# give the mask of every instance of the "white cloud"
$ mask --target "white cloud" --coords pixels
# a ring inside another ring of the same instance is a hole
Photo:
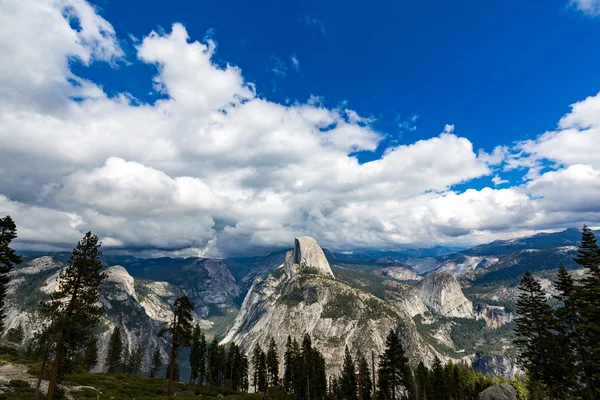
[[[301,70],[300,69],[300,64],[299,60],[295,54],[293,54],[290,56],[290,60],[292,64],[292,67],[297,71]]]
[[[494,175],[492,179],[493,184],[497,186],[502,184],[509,183],[509,181],[501,178],[499,175]]]
[[[600,0],[571,0],[570,4],[577,9],[582,12],[593,17],[600,15]]]
[[[453,125],[446,125],[437,137],[387,148],[381,158],[361,164],[354,153],[376,151],[386,135],[373,129],[374,120],[344,106],[327,109],[318,96],[284,106],[259,97],[238,66],[218,66],[211,60],[217,46],[208,38],[202,43],[189,38],[185,27],[176,23],[169,32],[151,32],[137,45],[137,61],[156,66],[155,86],[167,96],[153,104],[144,104],[125,93],[109,98],[98,83],[76,77],[68,66],[74,57],[85,65],[100,62],[114,63],[123,55],[111,25],[84,1],[44,1],[0,2],[0,51],[11,56],[0,67],[0,214],[11,214],[18,223],[21,245],[71,246],[87,229],[98,233],[108,246],[142,249],[189,250],[199,254],[230,254],[289,245],[294,235],[315,235],[325,246],[340,249],[395,246],[402,244],[469,244],[587,221],[600,222],[597,206],[598,150],[597,95],[578,103],[559,123],[559,129],[512,148],[499,146],[490,153],[475,150],[469,140],[455,135]],[[457,193],[451,187],[486,175],[496,184],[504,183],[495,173],[502,164],[506,168],[529,167],[529,181],[521,186],[498,189],[485,188]],[[569,185],[583,193],[579,201],[565,198]],[[73,31],[64,15],[78,19],[83,29]],[[540,165],[549,160],[557,165],[552,171],[542,170]],[[33,34],[32,25],[47,35]]]

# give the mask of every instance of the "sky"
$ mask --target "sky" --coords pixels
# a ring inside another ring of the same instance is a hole
[[[313,235],[323,247],[341,251],[441,246],[464,246],[584,225],[600,227],[600,0],[413,2],[264,1],[52,0],[0,1],[0,215],[11,215],[18,225],[18,249],[48,251],[72,248],[87,230],[99,235],[105,250],[144,254],[220,256],[258,254],[290,246],[295,236]]]

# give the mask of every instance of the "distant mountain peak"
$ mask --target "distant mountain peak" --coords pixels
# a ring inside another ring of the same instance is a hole
[[[302,236],[304,237],[295,238],[294,245],[292,252],[292,263],[300,266],[300,271],[307,269],[312,272],[316,271],[320,274],[326,275],[335,278],[328,261],[322,249],[314,238],[307,236]]]

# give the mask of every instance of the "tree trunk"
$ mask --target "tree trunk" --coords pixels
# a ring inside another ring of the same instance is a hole
[[[172,349],[169,360],[169,374],[167,392],[167,396],[172,396],[173,394],[173,381],[174,377],[175,355],[175,346],[173,343]]]
[[[39,395],[39,391],[41,384],[42,379],[48,356],[49,350],[48,346],[45,350],[39,378],[37,382],[34,398],[36,400],[38,399]]]
[[[46,400],[51,400],[53,399],[55,387],[57,383],[57,379],[62,359],[62,355],[64,346],[64,341],[62,333],[61,337],[57,345],[55,360],[54,360],[50,377],[48,391],[46,396]]]
[[[174,370],[176,358],[177,346],[177,332],[178,328],[177,323],[177,316],[175,313],[174,318],[172,336],[172,347],[170,356],[169,361],[169,374],[167,390],[167,396],[173,396],[173,388]]]

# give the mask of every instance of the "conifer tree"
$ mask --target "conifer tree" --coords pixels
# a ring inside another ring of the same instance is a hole
[[[50,300],[41,304],[41,314],[51,321],[51,325],[56,332],[57,341],[54,361],[50,375],[48,392],[46,398],[49,400],[53,399],[55,389],[59,378],[60,368],[68,351],[78,350],[88,339],[92,328],[97,324],[102,308],[99,304],[99,287],[106,274],[100,272],[102,267],[99,257],[101,255],[98,237],[88,232],[75,248],[71,257],[69,266],[59,273],[59,289],[52,294]]]
[[[600,248],[597,243],[595,236],[591,229],[584,225],[582,232],[582,236],[577,256],[574,261],[584,268],[588,268],[588,272],[581,281],[576,293],[580,318],[580,327],[583,348],[582,352],[585,356],[582,362],[589,399],[595,399],[600,393],[600,325],[597,321],[600,321]]]
[[[272,339],[271,337],[268,347],[266,358],[267,369],[269,380],[269,385],[274,387],[279,385],[279,364],[278,351],[276,343],[273,337]]]
[[[357,400],[357,389],[356,370],[354,362],[349,351],[348,347],[346,345],[344,355],[344,359],[342,371],[339,382],[343,396],[344,400]]]
[[[9,273],[12,269],[14,265],[21,263],[22,258],[16,254],[15,250],[10,247],[11,243],[17,236],[17,230],[16,225],[10,216],[0,218],[0,332],[4,331],[4,308],[7,289],[7,286],[9,282]]]
[[[125,344],[123,348],[123,353],[121,359],[121,367],[122,373],[129,374],[130,374],[131,363],[132,359],[132,354],[127,344]]]
[[[395,400],[398,398],[398,391],[400,387],[404,387],[408,389],[411,383],[407,376],[407,372],[410,371],[403,347],[398,337],[394,331],[391,329],[386,339],[386,347],[384,352],[381,356],[381,360],[379,370],[379,393],[384,399]]]
[[[195,382],[199,378],[201,358],[201,338],[202,334],[199,325],[196,325],[193,331],[191,343],[191,348],[189,358],[190,372],[190,376],[189,383],[191,384]]]
[[[307,377],[306,364],[306,360],[303,356],[303,352],[300,347],[300,345],[296,339],[294,338],[292,342],[293,362],[293,382],[294,388],[293,390],[295,394],[297,399],[304,399],[306,395],[307,384],[306,383]],[[310,337],[308,337],[308,347],[310,347]],[[302,341],[306,343],[306,338]]]
[[[371,400],[373,387],[370,368],[368,363],[366,359],[360,351],[357,356],[358,370],[357,378],[358,390],[358,396],[359,400]]]
[[[137,375],[141,370],[143,362],[143,357],[144,353],[142,348],[140,344],[135,350],[131,352],[129,366],[129,373],[135,375]]]
[[[446,400],[448,397],[448,391],[445,373],[444,368],[442,364],[440,359],[436,356],[433,363],[431,376],[432,380],[433,392],[433,398],[441,400]]]
[[[149,374],[149,378],[154,378],[159,372],[162,365],[162,358],[159,346],[157,345],[153,353],[151,363]]]
[[[314,375],[312,383],[312,387],[310,392],[314,399],[324,399],[327,393],[327,378],[326,373],[325,360],[322,354],[315,348],[314,351],[314,361],[315,365],[314,368]]]
[[[207,345],[205,336],[201,331],[200,336],[200,349],[198,365],[199,366],[198,373],[198,383],[202,384],[206,381],[207,371],[206,373],[207,365],[206,367],[207,359]]]
[[[247,357],[238,347],[239,351],[240,360],[239,364],[240,384],[239,390],[243,392],[247,392],[249,388],[249,381],[248,377],[249,369],[249,362]]]
[[[288,335],[286,343],[285,351],[284,356],[284,367],[283,386],[286,393],[292,393],[294,388],[293,376],[294,374],[294,355],[291,336]]]
[[[514,343],[518,350],[518,358],[521,364],[528,372],[533,380],[548,385],[556,378],[555,373],[556,364],[552,353],[555,348],[556,341],[550,329],[556,326],[553,316],[553,310],[547,302],[545,295],[539,283],[530,273],[526,272],[519,286],[520,293],[517,302],[517,313]]]
[[[417,400],[426,400],[427,398],[428,381],[429,373],[429,369],[424,365],[422,361],[417,365],[415,373],[415,379],[416,383],[415,387],[416,395]]]
[[[109,342],[107,354],[106,359],[106,364],[108,368],[108,373],[115,373],[117,368],[121,364],[123,348],[124,347],[121,336],[121,331],[119,327],[115,327],[111,335]]]
[[[170,324],[159,332],[159,336],[170,335],[171,349],[167,371],[168,375],[167,396],[173,396],[173,382],[175,378],[175,369],[178,358],[180,348],[189,346],[193,330],[193,323],[192,313],[194,305],[187,296],[180,296],[175,301],[173,309],[173,318]]]
[[[83,366],[87,371],[91,371],[96,365],[98,361],[98,349],[97,340],[94,336],[86,343],[84,355],[83,360]]]
[[[267,373],[266,355],[260,346],[256,345],[253,351],[252,363],[254,368],[253,379],[253,383],[255,390],[261,392],[266,393],[268,382]]]
[[[574,280],[563,265],[560,265],[556,279],[554,283],[558,294],[553,296],[563,304],[555,310],[556,322],[556,335],[555,356],[559,361],[556,366],[561,369],[556,374],[560,381],[554,383],[562,385],[559,391],[562,395],[566,396],[578,386],[577,380],[579,375],[584,375],[587,379],[586,371],[589,367],[587,360],[587,355],[583,348],[583,339],[581,336],[578,305],[576,293],[576,288]]]

